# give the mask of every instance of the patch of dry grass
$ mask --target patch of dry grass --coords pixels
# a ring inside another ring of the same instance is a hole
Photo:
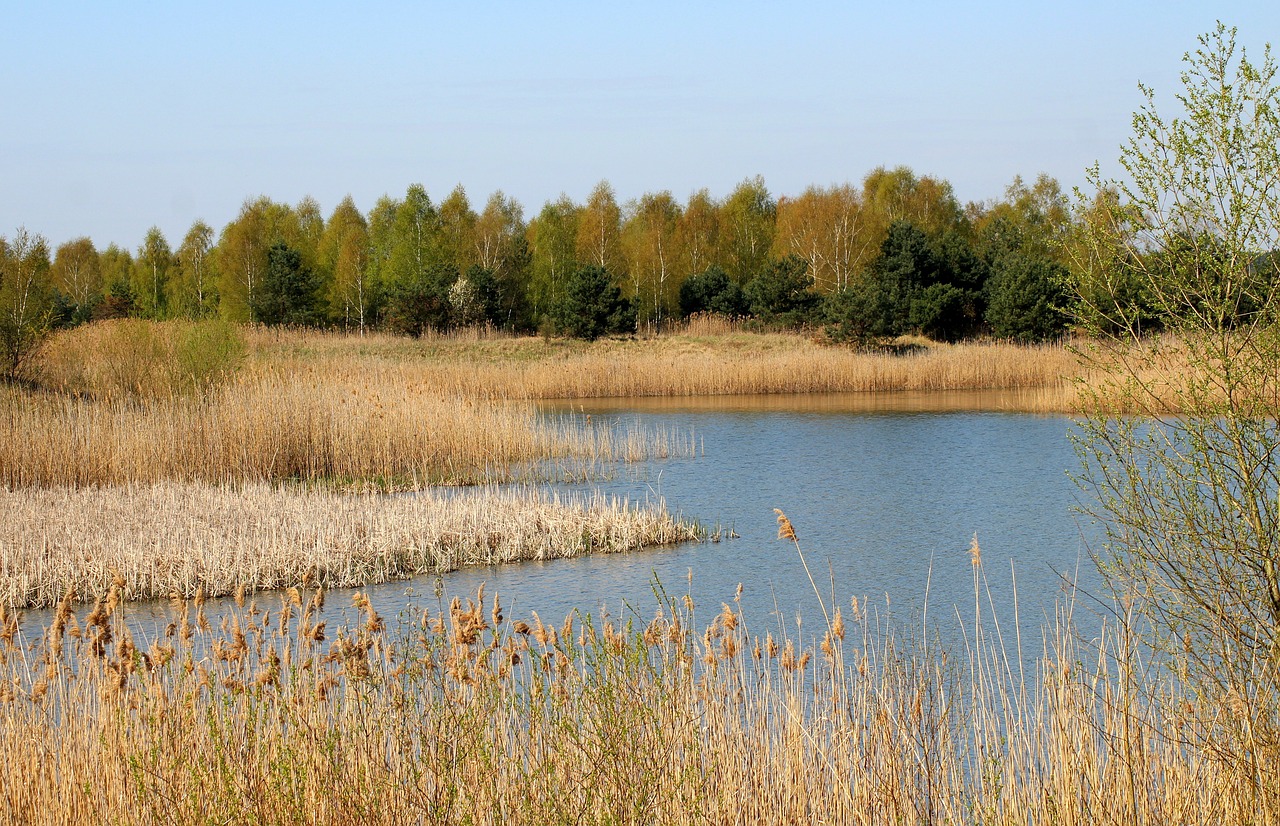
[[[352,365],[344,373],[304,366],[289,370],[262,370],[239,376],[234,382],[198,396],[105,399],[0,387],[0,483],[11,487],[128,484],[168,480],[216,483],[292,479],[344,487],[414,490],[433,483],[468,483],[507,478],[524,464],[550,458],[568,459],[572,468],[603,461],[632,460],[692,452],[692,437],[635,427],[620,431],[573,420],[544,418],[529,408],[444,395],[412,373]]]
[[[694,524],[673,519],[660,507],[634,508],[614,498],[568,499],[526,491],[471,490],[399,496],[340,494],[255,485],[230,488],[165,482],[154,486],[0,490],[0,606],[51,606],[67,593],[88,601],[119,580],[118,596],[124,600],[230,594],[241,588],[260,590],[312,584],[327,587],[356,587],[428,572],[444,572],[464,566],[618,552],[697,539],[700,531]]]
[[[733,328],[708,332],[696,326],[654,338],[603,340],[591,343],[494,336],[488,337],[432,338],[417,342],[382,336],[359,339],[331,334],[255,331],[249,338],[258,360],[292,370],[326,364],[331,371],[355,359],[374,369],[401,369],[440,390],[469,398],[546,399],[868,391],[1066,388],[1077,370],[1076,357],[1061,345],[1025,346],[997,343],[946,344],[906,342],[904,352],[865,352],[822,344],[794,333],[752,333]]]
[[[385,335],[358,336],[208,325],[123,321],[90,325],[58,335],[44,354],[41,392],[12,386],[0,388],[0,485],[29,486],[133,484],[168,480],[216,483],[292,479],[342,486],[400,489],[500,478],[526,463],[558,458],[577,464],[689,453],[691,438],[636,429],[622,434],[574,421],[542,418],[519,402],[543,399],[1001,388],[1043,393],[1030,404],[1036,410],[1062,405],[1075,359],[1065,348],[980,344],[918,346],[903,356],[824,346],[796,334],[761,334],[704,321],[656,338],[602,341],[590,344],[472,333],[414,341]],[[221,354],[198,358],[209,347]]]

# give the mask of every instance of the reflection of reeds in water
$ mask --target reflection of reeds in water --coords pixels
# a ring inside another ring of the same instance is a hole
[[[52,605],[68,590],[83,600],[100,593],[118,576],[120,598],[131,600],[157,597],[230,594],[243,585],[253,589],[281,588],[309,583],[331,587],[354,587],[426,572],[442,572],[465,566],[626,551],[698,538],[699,530],[692,524],[672,519],[661,507],[634,508],[616,499],[561,497],[524,491],[469,490],[400,496],[354,495],[275,488],[262,484],[226,488],[165,482],[159,485],[106,488],[0,489],[0,606]]]
[[[970,647],[956,659],[903,641],[862,607],[835,613],[820,642],[775,629],[761,634],[732,603],[701,619],[690,596],[661,605],[651,622],[636,627],[572,617],[558,624],[507,619],[498,600],[484,595],[388,623],[365,596],[354,598],[358,615],[339,628],[325,623],[320,592],[296,588],[244,606],[211,629],[198,602],[179,604],[168,629],[156,640],[134,639],[120,617],[118,584],[90,611],[77,617],[66,602],[39,645],[23,650],[9,622],[0,617],[0,789],[0,821],[38,824],[91,822],[424,823],[984,823],[1266,823],[1277,814],[1275,754],[1264,777],[1248,778],[1230,752],[1200,748],[1199,725],[1221,723],[1224,709],[1130,689],[1134,663],[1123,628],[1105,628],[1099,649],[1083,646],[1067,619],[1051,630],[1036,684],[1017,680],[993,628],[969,628]]]

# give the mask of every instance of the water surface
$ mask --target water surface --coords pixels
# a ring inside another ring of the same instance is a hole
[[[707,620],[742,587],[748,622],[758,629],[783,624],[793,629],[798,615],[810,631],[820,626],[822,613],[795,546],[778,538],[774,507],[788,514],[825,601],[848,608],[853,597],[903,621],[934,628],[951,644],[963,644],[961,623],[974,615],[974,571],[969,550],[976,535],[990,592],[1011,630],[1015,595],[1027,655],[1040,651],[1040,630],[1070,581],[1096,592],[1098,578],[1087,556],[1087,535],[1073,509],[1078,490],[1068,474],[1077,466],[1066,417],[1000,412],[1018,408],[1018,394],[988,393],[880,393],[680,399],[602,400],[547,407],[555,415],[591,416],[594,424],[624,427],[634,421],[696,434],[701,455],[621,467],[607,483],[561,487],[604,490],[640,502],[662,500],[669,509],[738,538],[633,553],[464,570],[442,577],[443,599],[472,594],[482,581],[517,614],[559,619],[572,610],[646,619],[655,611],[654,581],[676,596],[690,590]],[[434,577],[370,589],[378,604],[397,605],[407,593],[434,605]]]

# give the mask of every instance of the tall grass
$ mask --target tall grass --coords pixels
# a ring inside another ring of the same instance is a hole
[[[372,369],[398,369],[444,391],[472,398],[537,399],[868,391],[1065,388],[1078,369],[1075,356],[1062,345],[1024,346],[999,343],[907,344],[901,352],[865,352],[825,345],[795,333],[750,333],[736,328],[707,330],[695,325],[652,339],[604,340],[592,343],[506,337],[440,337],[414,342],[387,336],[368,336],[358,340],[332,334],[253,331],[248,338],[259,359],[294,369],[327,364],[331,370],[357,359]]]
[[[651,620],[631,626],[574,616],[552,626],[535,616],[513,621],[486,595],[386,621],[362,594],[353,599],[358,615],[340,626],[326,625],[321,592],[294,588],[259,605],[246,605],[212,628],[199,601],[178,605],[168,630],[156,640],[135,639],[121,619],[119,585],[81,617],[65,602],[37,646],[24,648],[10,620],[0,620],[1,821],[39,824],[94,822],[131,823],[788,823],[1019,824],[1272,823],[1280,812],[1278,755],[1271,743],[1264,777],[1250,777],[1229,751],[1209,747],[1203,731],[1220,729],[1233,711],[1136,679],[1143,666],[1122,623],[1104,623],[1097,637],[1084,643],[1067,615],[1049,631],[1037,678],[1020,679],[986,605],[975,559],[976,614],[967,651],[947,652],[906,642],[872,613],[846,602],[816,640],[752,625],[733,601],[702,615],[690,596],[660,604]]]
[[[692,451],[690,438],[637,429],[624,433],[561,419],[545,419],[517,402],[553,398],[996,388],[1042,388],[1047,406],[1059,405],[1074,358],[1062,347],[1029,348],[990,344],[922,347],[908,355],[871,354],[818,345],[798,335],[747,333],[735,328],[706,330],[698,326],[654,339],[581,343],[474,334],[420,339],[226,327],[215,322],[159,324],[123,321],[90,325],[56,336],[42,358],[40,392],[12,386],[0,388],[0,484],[11,486],[138,484],[164,480],[222,482],[295,479],[342,486],[406,489],[441,482],[475,482],[508,476],[513,468],[553,457],[576,464],[644,458]]]
[[[247,350],[241,330],[228,323],[215,320],[151,322],[134,319],[119,319],[87,325],[54,337],[41,353],[40,374],[46,384],[60,391],[108,400],[125,397],[162,398],[200,393],[220,385],[240,368]]]
[[[148,483],[161,480],[223,482],[293,479],[355,488],[416,489],[430,484],[487,481],[518,475],[520,464],[551,458],[569,459],[571,469],[585,463],[689,454],[693,449],[692,436],[636,427],[620,430],[576,420],[546,418],[527,408],[444,395],[398,371],[363,370],[356,364],[344,372],[309,369],[257,371],[200,395],[153,398],[100,398],[0,387],[0,484],[12,487]]]
[[[0,606],[51,606],[66,594],[88,601],[119,579],[118,597],[128,600],[230,594],[243,587],[256,590],[311,584],[327,587],[357,587],[427,572],[444,572],[465,566],[627,551],[699,538],[697,525],[671,518],[661,506],[638,508],[616,499],[567,497],[524,491],[475,490],[450,495],[438,492],[406,496],[354,495],[284,489],[263,484],[231,487],[165,483],[153,486],[0,490]]]

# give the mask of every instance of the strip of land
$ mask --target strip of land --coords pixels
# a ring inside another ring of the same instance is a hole
[[[51,606],[68,593],[80,600],[93,600],[118,581],[121,599],[230,595],[240,588],[255,590],[310,585],[332,588],[357,586],[467,566],[629,551],[699,538],[697,525],[670,517],[661,506],[633,507],[618,499],[559,497],[522,490],[430,491],[409,496],[357,495],[288,489],[261,484],[225,487],[172,483],[101,488],[0,489],[0,607]]]

